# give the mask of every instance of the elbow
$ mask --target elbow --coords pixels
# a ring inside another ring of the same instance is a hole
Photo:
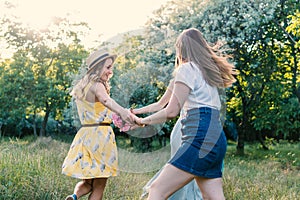
[[[156,103],[156,106],[158,109],[159,110],[163,109],[166,105],[167,104],[163,104],[165,103],[159,101],[159,102]]]
[[[166,117],[169,119],[172,119],[178,116],[179,113],[181,108],[176,106],[168,105],[165,109],[166,113]]]
[[[110,98],[104,98],[106,99],[101,99],[100,102],[106,107],[111,108],[111,105],[112,103]]]
[[[172,119],[178,116],[179,112],[176,110],[169,110],[167,113],[167,117],[168,119]]]

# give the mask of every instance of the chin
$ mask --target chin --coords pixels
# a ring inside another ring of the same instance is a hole
[[[106,77],[101,79],[103,82],[106,82],[110,79]]]

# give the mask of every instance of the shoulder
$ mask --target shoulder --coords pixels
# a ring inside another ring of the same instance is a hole
[[[106,89],[103,83],[99,82],[93,82],[92,84],[91,82],[91,87],[90,88],[91,92],[95,93],[100,92],[106,91]]]
[[[193,88],[198,88],[200,83],[201,84],[202,84],[203,78],[201,71],[197,65],[193,62],[188,62],[179,66],[175,76],[175,82],[182,82],[189,86],[193,91],[195,89]]]
[[[190,62],[186,63],[184,63],[177,68],[175,78],[175,83],[180,82],[186,85],[192,89],[192,87],[190,86],[194,85],[195,73],[193,68]]]
[[[197,74],[201,72],[199,68],[195,63],[191,62],[186,62],[188,63],[182,63],[184,64],[180,65],[176,71],[176,73],[181,74],[179,73],[194,75],[199,75]]]
[[[188,70],[197,70],[198,72],[199,68],[196,63],[192,62],[188,62],[184,63],[178,67],[180,68]]]
[[[192,65],[191,66],[191,62],[185,62],[187,63],[183,63],[183,64],[179,66],[179,69],[191,69]]]

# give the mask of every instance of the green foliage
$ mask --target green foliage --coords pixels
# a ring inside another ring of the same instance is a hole
[[[299,40],[298,27],[299,2],[293,0],[277,1],[279,0],[241,1],[220,0],[206,1],[186,1],[174,0],[163,6],[155,12],[155,16],[147,22],[144,53],[150,57],[146,61],[157,63],[165,63],[171,65],[170,59],[174,59],[174,45],[176,37],[182,30],[192,27],[200,29],[206,38],[212,45],[218,41],[222,40],[225,44],[221,50],[234,56],[232,60],[239,72],[235,85],[227,91],[227,118],[238,125],[239,141],[238,146],[243,149],[244,140],[256,140],[259,135],[280,138],[288,138],[292,140],[299,140],[299,106],[300,100],[299,83],[299,52],[297,44]],[[166,50],[167,54],[163,53],[162,49]],[[162,56],[168,60],[164,62]]]
[[[226,0],[199,1],[193,0],[174,0],[167,3],[155,12],[153,17],[147,21],[145,33],[133,36],[126,36],[125,40],[112,49],[119,55],[114,71],[115,75],[111,82],[113,98],[124,107],[143,106],[156,101],[160,98],[172,77],[175,54],[174,43],[179,33],[186,28],[195,27],[202,31],[206,39],[213,45],[219,40],[225,43],[221,50],[233,55],[232,61],[238,70],[237,81],[232,88],[227,89],[227,119],[235,123],[238,129],[240,146],[242,149],[244,140],[256,140],[260,135],[275,138],[286,138],[292,140],[299,140],[300,64],[299,37],[299,0],[249,0],[234,1]],[[76,74],[82,60],[87,54],[86,50],[80,45],[80,38],[84,35],[81,28],[87,28],[85,23],[74,24],[66,19],[58,19],[46,30],[33,30],[20,24],[14,17],[1,19],[2,28],[0,38],[15,50],[13,58],[0,62],[0,109],[0,115],[1,135],[12,132],[7,132],[11,127],[15,128],[14,135],[22,135],[22,127],[36,127],[44,130],[48,118],[56,120],[58,125],[67,129],[74,125],[71,121],[72,116],[66,114],[71,110],[70,99],[67,89],[71,85],[72,74]],[[166,132],[170,133],[173,121],[166,128]]]
[[[297,9],[294,15],[289,15],[288,18],[290,19],[289,24],[286,28],[286,31],[293,36],[292,37],[292,38],[295,44],[294,48],[300,50],[300,39],[299,41],[300,35],[300,11],[298,10]],[[298,81],[299,83],[299,80]]]
[[[10,123],[14,124],[33,116],[32,128],[36,125],[35,118],[43,117],[43,121],[40,125],[41,135],[45,134],[47,122],[50,115],[57,120],[63,120],[62,114],[70,100],[68,89],[71,84],[69,73],[75,73],[81,65],[83,57],[86,57],[87,53],[79,42],[78,35],[73,32],[72,28],[83,24],[72,24],[66,20],[60,20],[50,25],[48,29],[44,31],[39,31],[24,27],[17,22],[7,19],[2,21],[2,26],[7,28],[1,32],[2,36],[10,46],[16,50],[10,60],[1,63],[1,74],[0,78],[1,86],[0,92],[4,98],[0,100],[1,106],[0,119],[2,119],[2,124],[6,125]],[[7,105],[7,101],[12,103]]]
[[[170,67],[165,67],[161,62],[164,58],[163,53],[160,58],[157,58],[147,50],[144,42],[145,38],[138,36],[128,38],[115,49],[118,55],[118,59],[115,65],[114,76],[111,81],[111,97],[123,106],[127,108],[132,107],[142,107],[158,101],[165,91],[171,77]],[[152,133],[151,136],[144,138],[136,137],[133,132],[128,134],[129,142],[120,143],[121,147],[129,151],[140,152],[153,151],[166,145],[166,141],[170,134],[175,121],[173,120],[159,126],[149,126],[141,131],[144,133]],[[116,134],[121,138],[124,133],[119,134],[119,129],[114,129]]]
[[[217,0],[210,2],[203,13],[202,22],[199,28],[203,30],[205,36],[212,42],[220,39],[225,41],[228,48],[234,57],[233,61],[239,73],[237,77],[237,82],[229,92],[228,105],[228,114],[232,117],[236,124],[240,124],[239,132],[239,136],[240,143],[245,136],[254,135],[249,138],[255,138],[255,133],[264,130],[273,130],[272,136],[298,139],[300,137],[295,135],[293,131],[299,132],[298,126],[286,126],[289,121],[299,121],[299,115],[289,114],[289,110],[298,113],[300,100],[294,104],[287,104],[289,98],[293,99],[297,93],[299,82],[296,77],[299,75],[299,51],[295,50],[290,42],[290,36],[285,31],[286,21],[289,15],[295,12],[297,7],[297,1],[272,1],[268,0],[254,1],[231,1]],[[285,132],[280,127],[285,127]]]

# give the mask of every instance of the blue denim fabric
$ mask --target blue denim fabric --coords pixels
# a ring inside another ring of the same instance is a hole
[[[218,110],[206,107],[200,107],[202,108],[192,109],[187,111],[186,117],[181,120],[182,126],[182,143],[180,147],[173,157],[170,159],[169,163],[183,170],[200,177],[211,178],[217,178],[222,177],[222,163],[226,153],[227,143],[225,135],[223,131],[220,119],[220,114]]]
[[[176,192],[167,199],[169,200],[202,200],[202,196],[198,186],[195,180],[192,180],[192,181]],[[170,138],[171,148],[171,157],[176,153],[181,144],[181,119],[180,117],[173,128]],[[148,183],[144,186],[143,191],[142,197],[144,197],[148,194],[148,190],[153,181],[158,177],[161,172],[163,168],[157,172]]]

